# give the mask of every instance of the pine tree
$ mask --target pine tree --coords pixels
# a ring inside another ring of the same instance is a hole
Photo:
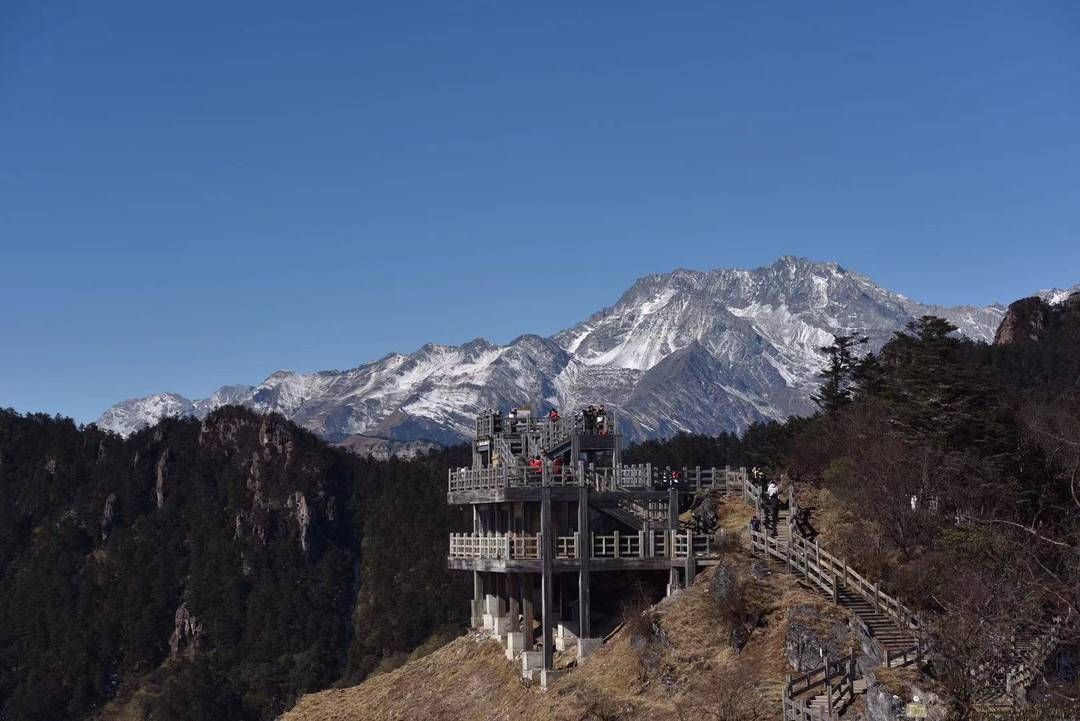
[[[820,375],[823,380],[818,392],[810,397],[826,415],[837,411],[850,403],[854,394],[854,374],[858,361],[856,350],[869,340],[865,337],[838,335],[831,345],[822,347],[818,350],[827,356],[827,365]]]

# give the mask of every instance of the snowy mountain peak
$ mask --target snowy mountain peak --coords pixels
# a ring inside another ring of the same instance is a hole
[[[677,270],[640,277],[613,305],[548,338],[527,333],[502,346],[479,337],[460,346],[429,343],[410,354],[392,353],[349,370],[312,373],[277,371],[256,386],[225,386],[206,399],[193,402],[172,393],[125,401],[104,412],[98,425],[126,434],[169,415],[204,415],[223,404],[239,403],[264,412],[278,412],[334,441],[358,434],[406,441],[424,439],[447,443],[469,438],[477,411],[527,404],[539,409],[601,402],[618,410],[626,433],[635,439],[684,431],[709,433],[742,428],[754,421],[808,412],[822,361],[818,348],[830,344],[837,334],[865,334],[876,349],[914,318],[927,314],[946,317],[970,338],[990,342],[1006,310],[1000,306],[943,308],[915,302],[835,263],[785,256],[756,269]]]

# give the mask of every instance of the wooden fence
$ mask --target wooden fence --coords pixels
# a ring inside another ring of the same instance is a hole
[[[811,541],[798,532],[795,523],[799,509],[789,489],[788,539],[784,541],[771,537],[766,530],[749,529],[751,550],[784,563],[794,573],[801,575],[839,604],[841,591],[859,596],[872,604],[875,610],[891,618],[898,627],[911,633],[916,642],[910,647],[893,653],[876,638],[873,632],[857,614],[852,614],[861,632],[886,667],[897,668],[920,664],[925,656],[922,625],[918,616],[898,599],[882,591],[878,581],[871,581],[853,569],[847,562],[822,548],[817,540]],[[834,721],[854,694],[855,662],[853,657],[842,667],[826,659],[822,665],[798,676],[789,678],[783,692],[783,711],[785,721]],[[804,701],[809,691],[819,687],[824,688],[826,706],[814,708]],[[760,510],[760,490],[747,480],[743,490],[743,497]]]
[[[855,695],[855,682],[858,676],[855,653],[853,650],[849,657],[838,661],[832,661],[829,657],[825,657],[823,664],[809,671],[788,678],[782,694],[783,716],[787,721],[834,721],[853,700]],[[826,700],[825,707],[815,707],[804,699],[808,698],[812,699],[818,696],[824,696]]]
[[[546,459],[538,468],[531,468],[523,463],[510,462],[495,467],[448,469],[448,492],[457,492],[528,487],[586,485],[599,492],[676,489],[685,492],[710,491],[731,492],[740,491],[747,478],[745,469],[686,467],[679,469],[653,467],[649,464],[600,468],[580,463],[576,465],[560,465]]]
[[[694,558],[709,558],[719,555],[718,540],[711,534],[696,534],[691,531],[655,529],[632,532],[616,532],[609,534],[590,533],[589,544],[592,559],[686,559],[691,553]],[[512,560],[538,560],[542,558],[542,534],[498,533],[450,533],[449,546],[449,559]],[[555,540],[554,557],[561,560],[573,560],[581,557],[582,540],[579,533],[557,536]]]

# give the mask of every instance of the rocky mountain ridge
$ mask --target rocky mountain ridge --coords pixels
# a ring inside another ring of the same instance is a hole
[[[260,412],[277,412],[334,442],[356,435],[403,441],[458,442],[471,436],[473,415],[486,407],[505,408],[530,403],[537,407],[565,407],[600,402],[617,409],[623,430],[633,439],[665,436],[680,431],[711,433],[744,428],[751,422],[809,412],[821,358],[817,350],[839,334],[865,334],[875,350],[911,319],[927,313],[946,317],[970,338],[990,343],[1005,313],[1004,305],[944,307],[923,304],[881,287],[868,278],[837,265],[786,256],[767,266],[751,270],[676,271],[642,277],[612,306],[551,337],[523,335],[501,347],[479,338],[459,346],[429,344],[410,354],[394,353],[349,370],[306,373],[279,370],[257,385],[224,386],[207,399],[194,401],[169,393],[124,401],[105,411],[97,425],[125,435],[169,416],[192,415],[200,418],[221,405],[240,404]],[[1064,295],[1056,290],[1039,294],[1049,299]]]

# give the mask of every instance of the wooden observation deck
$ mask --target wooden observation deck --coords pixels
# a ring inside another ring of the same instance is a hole
[[[697,567],[718,562],[721,536],[697,522],[679,516],[712,494],[742,493],[747,481],[746,471],[727,468],[669,468],[621,464],[621,437],[614,412],[590,408],[582,412],[536,417],[526,410],[503,416],[490,411],[477,417],[472,466],[448,470],[447,503],[472,507],[473,529],[449,535],[448,567],[474,573],[473,624],[488,628],[505,640],[508,655],[524,654],[523,670],[529,672],[530,661],[544,683],[553,668],[554,635],[576,638],[580,657],[600,643],[593,635],[590,596],[591,574],[607,572],[649,573],[666,572],[669,591],[693,580]],[[540,606],[539,625],[533,613]]]

